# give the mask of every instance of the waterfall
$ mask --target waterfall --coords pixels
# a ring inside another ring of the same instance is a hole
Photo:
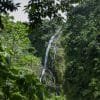
[[[42,78],[45,73],[46,67],[47,69],[47,64],[49,52],[51,47],[52,47],[52,43],[56,40],[57,40],[57,39],[61,33],[61,26],[57,31],[50,39],[47,47],[46,50],[45,56],[43,70],[42,68],[42,73],[40,77],[40,83],[42,80]],[[57,53],[56,52],[56,47],[54,45],[54,53]],[[54,55],[55,58],[55,54]]]

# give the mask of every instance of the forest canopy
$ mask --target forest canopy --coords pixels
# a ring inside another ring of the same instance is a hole
[[[55,3],[55,0],[29,0],[28,4],[26,5],[24,10],[28,14],[29,22],[14,21],[13,17],[8,14],[9,11],[17,10],[20,5],[19,3],[14,4],[13,0],[0,0],[0,100],[100,100],[100,0],[57,0]],[[63,21],[63,18],[59,12],[60,11],[68,14],[66,16],[66,21]]]

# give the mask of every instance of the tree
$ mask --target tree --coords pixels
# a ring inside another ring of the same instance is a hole
[[[5,28],[3,29],[0,35],[0,100],[8,100],[6,99],[14,100],[18,100],[16,99],[23,100],[43,100],[43,99],[46,94],[44,86],[40,83],[38,77],[39,75],[40,59],[34,56],[34,50],[33,48],[33,52],[29,52],[31,47],[31,44],[28,38],[28,27],[27,25],[20,22],[18,22],[14,23],[11,18],[7,15],[2,17],[3,21],[2,21]]]
[[[100,1],[98,0],[85,0],[87,1],[82,3],[77,7],[75,8],[69,16],[68,18],[68,22],[66,32],[67,35],[66,36],[65,42],[66,62],[67,68],[66,66],[65,78],[64,89],[68,100],[99,100],[100,98],[100,74],[100,51],[100,27],[99,29],[100,23],[100,18],[99,20],[100,12]]]
[[[65,12],[69,10],[72,5],[70,4],[76,3],[82,1],[80,0],[30,0],[27,7],[26,7],[29,17],[30,23],[32,26],[33,28],[35,24],[36,26],[38,23],[41,24],[43,20],[47,17],[51,19],[55,18],[56,17],[60,18],[61,20],[63,18],[59,12],[60,9],[62,12]]]
[[[12,11],[17,10],[17,7],[19,7],[19,3],[15,4],[14,4],[12,0],[0,0],[0,28],[3,28],[3,26],[1,18],[1,14],[3,13],[7,13],[7,11]]]

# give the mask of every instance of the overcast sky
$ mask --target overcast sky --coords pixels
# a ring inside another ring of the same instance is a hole
[[[23,21],[28,21],[28,17],[27,12],[26,14],[23,10],[25,5],[27,5],[29,0],[12,0],[16,3],[21,3],[21,5],[19,6],[22,6],[18,8],[18,10],[11,13],[9,14],[13,16],[14,16],[15,20],[16,21],[20,21],[25,22]]]

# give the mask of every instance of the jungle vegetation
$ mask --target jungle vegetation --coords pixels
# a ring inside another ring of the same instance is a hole
[[[20,7],[20,3],[15,4],[12,0],[0,0],[0,100],[100,100],[100,0],[56,0],[61,3],[55,3],[55,0],[29,0],[28,4],[25,7],[25,12],[28,13],[29,22],[21,22],[19,21],[15,22],[13,16],[10,16],[8,12],[16,10]],[[63,27],[61,30],[62,34],[57,42],[57,51],[56,56],[54,61],[52,58],[54,54],[53,55],[52,50],[49,55],[48,66],[53,73],[56,80],[55,84],[60,86],[59,91],[59,95],[56,94],[56,88],[50,90],[43,84],[41,83],[39,79],[41,71],[41,67],[44,64],[45,54],[48,43],[50,39],[55,33],[59,26]],[[59,11],[67,14],[65,21],[62,15]],[[53,67],[50,66],[52,61],[53,60]]]

